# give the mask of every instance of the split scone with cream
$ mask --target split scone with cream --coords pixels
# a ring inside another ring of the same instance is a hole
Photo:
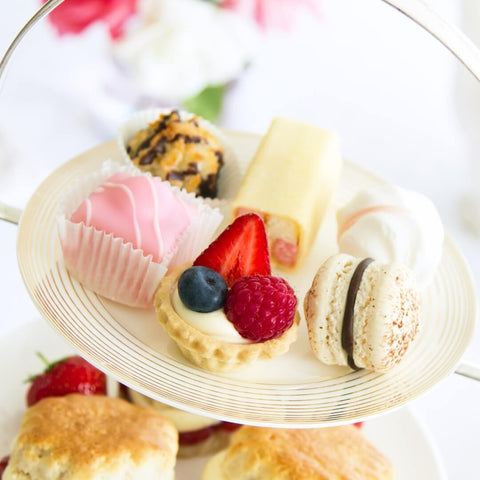
[[[249,166],[232,204],[233,217],[249,212],[255,212],[263,218],[266,226],[272,263],[276,266],[286,270],[294,270],[302,265],[309,251],[330,204],[340,176],[342,162],[337,134],[315,126],[280,117],[273,120],[268,132],[263,138],[257,151]]]
[[[211,458],[203,470],[202,480],[329,480],[338,479],[361,480],[390,480],[394,479],[393,464],[378,449],[369,442],[358,428],[350,425],[315,429],[289,429],[243,426],[233,436],[229,447]]]
[[[126,480],[134,479],[153,480],[173,480],[178,444],[178,434],[172,423],[152,410],[138,407],[123,400],[99,395],[93,396],[71,394],[66,396],[45,398],[28,409],[25,413],[17,436],[13,444],[8,465],[3,475],[3,480],[24,480],[28,479],[57,480]]]
[[[198,456],[205,456],[214,454],[227,446],[232,433],[238,429],[240,425],[198,415],[170,406],[146,396],[132,389],[122,386],[122,392],[125,398],[136,405],[154,410],[164,417],[172,421],[179,433],[179,446],[177,457],[182,458],[190,458]]]

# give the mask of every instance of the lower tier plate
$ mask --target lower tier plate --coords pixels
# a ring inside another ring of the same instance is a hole
[[[41,369],[41,363],[34,353],[41,350],[51,361],[73,353],[71,346],[66,342],[44,321],[36,321],[0,338],[0,362],[4,365],[9,365],[8,376],[3,383],[0,398],[0,458],[8,453],[13,439],[18,429],[24,411],[26,387],[24,379]],[[409,409],[402,409],[396,412],[365,423],[363,429],[367,437],[384,453],[393,461],[396,480],[409,480],[413,478],[422,478],[432,480],[447,480],[444,468],[429,434]],[[202,457],[195,459],[179,459],[176,469],[176,480],[194,480],[200,478],[200,472],[209,457]],[[21,361],[12,362],[11,358],[18,358],[21,353]]]

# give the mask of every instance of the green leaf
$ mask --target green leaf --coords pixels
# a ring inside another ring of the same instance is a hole
[[[38,377],[49,372],[60,363],[64,362],[71,357],[65,357],[59,360],[52,362],[51,362],[40,352],[36,352],[37,357],[44,363],[45,367],[42,373],[33,375],[30,375],[25,381],[24,379],[24,383],[31,383]]]
[[[188,99],[183,102],[185,106],[189,111],[198,115],[212,122],[216,122],[222,110],[225,93],[226,89],[225,85],[219,85],[215,86],[209,86],[196,95]]]

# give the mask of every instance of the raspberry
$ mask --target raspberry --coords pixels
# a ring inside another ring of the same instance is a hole
[[[258,343],[277,338],[293,324],[297,300],[291,287],[283,278],[268,276],[254,275],[244,277],[235,281],[228,293],[224,309],[227,317],[232,323],[241,336]]]

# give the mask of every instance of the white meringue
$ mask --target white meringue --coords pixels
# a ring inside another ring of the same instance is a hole
[[[405,265],[414,271],[419,288],[425,288],[432,280],[442,255],[444,236],[444,231],[441,219],[432,201],[422,194],[391,185],[384,185],[359,191],[352,199],[337,212],[338,232],[338,242],[340,252],[363,258],[370,257],[385,263],[399,262]]]

